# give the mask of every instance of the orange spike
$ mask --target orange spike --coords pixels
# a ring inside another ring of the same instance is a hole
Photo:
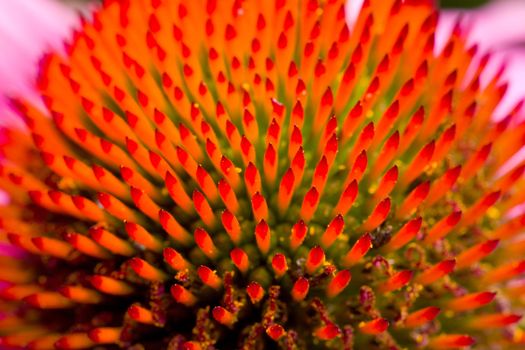
[[[125,222],[125,229],[128,234],[132,240],[145,247],[145,248],[155,252],[161,252],[163,249],[163,244],[161,240],[154,236],[141,226],[137,224],[130,222]]]
[[[505,281],[510,279],[525,272],[525,259],[520,261],[516,261],[501,265],[487,272],[481,279],[480,283],[485,285],[489,284],[493,284]]]
[[[322,248],[326,249],[331,246],[342,232],[344,227],[344,220],[342,215],[337,215],[331,222],[321,237],[320,241]]]
[[[397,212],[396,215],[399,218],[404,218],[411,215],[421,203],[425,200],[429,193],[430,187],[430,181],[425,181],[413,189],[409,195],[405,199],[402,203]]]
[[[399,106],[399,101],[395,100],[386,110],[383,115],[379,121],[374,141],[374,146],[377,147],[381,141],[383,141],[386,135],[394,124],[399,114],[400,109]]]
[[[290,139],[288,151],[288,155],[290,160],[294,160],[293,159],[297,153],[301,148],[303,144],[303,137],[300,129],[297,125],[293,125],[293,128],[291,133],[290,134]]]
[[[91,330],[88,334],[89,338],[98,344],[110,344],[119,343],[120,339],[123,329],[123,327],[98,327]]]
[[[371,170],[370,175],[373,178],[379,177],[382,172],[392,161],[399,147],[400,139],[399,132],[395,131],[386,141],[377,157]]]
[[[205,230],[201,228],[197,228],[194,232],[194,238],[195,242],[202,252],[209,258],[213,260],[218,257],[218,251],[213,241],[210,236]]]
[[[456,182],[461,172],[461,165],[453,168],[449,169],[437,180],[433,182],[431,189],[427,197],[426,201],[426,205],[429,206],[433,204],[437,201],[442,197],[447,194]]]
[[[217,276],[216,272],[207,267],[208,266],[200,265],[197,271],[200,279],[201,279],[203,283],[212,288],[217,290],[221,287],[222,283],[221,279]]]
[[[129,284],[125,282],[111,277],[100,275],[95,275],[90,278],[91,284],[98,290],[107,294],[116,295],[129,295],[133,293],[134,289]]]
[[[392,236],[391,240],[383,248],[385,251],[390,252],[397,250],[404,246],[414,238],[418,233],[421,227],[423,219],[420,217],[412,220],[406,223],[396,234]]]
[[[293,194],[295,177],[292,168],[288,168],[288,169],[283,176],[280,183],[278,195],[278,208],[281,213],[285,213],[289,207]]]
[[[330,340],[335,338],[341,335],[341,331],[339,327],[332,323],[328,323],[328,324],[317,329],[314,334],[318,338],[322,340]]]
[[[107,212],[121,220],[133,220],[141,223],[141,219],[138,214],[138,213],[132,210],[120,201],[114,197],[108,194],[104,193],[98,193],[97,196],[98,200],[102,205]]]
[[[320,195],[315,187],[311,187],[307,192],[304,197],[304,199],[302,203],[300,215],[302,219],[306,222],[310,221],[316,210],[319,203],[319,199]]]
[[[463,252],[456,257],[456,269],[460,269],[465,268],[479,261],[488,255],[498,246],[499,240],[488,240],[474,246]]]
[[[329,298],[332,298],[340,294],[348,285],[351,279],[351,275],[350,271],[346,270],[341,270],[334,276],[327,286],[326,293]]]
[[[412,161],[405,171],[401,179],[401,185],[405,186],[411,183],[416,177],[420,175],[423,170],[430,164],[435,148],[435,143],[433,140],[423,147],[418,154],[414,157]]]
[[[264,196],[258,192],[253,195],[251,199],[252,209],[254,215],[255,221],[268,220],[268,206],[266,200]]]
[[[521,315],[502,313],[496,313],[494,314],[476,315],[472,321],[468,322],[468,326],[475,329],[491,329],[495,328],[504,327],[517,323],[522,317]]]
[[[365,115],[364,114],[363,107],[361,101],[358,101],[355,106],[351,109],[349,113],[346,117],[344,121],[341,133],[342,141],[346,142],[349,137],[354,134],[355,130],[359,125]]]
[[[109,251],[102,247],[86,236],[82,235],[78,233],[68,233],[65,237],[68,242],[76,249],[82,253],[95,258],[104,260],[112,257],[112,255]]]
[[[379,203],[367,219],[361,226],[360,231],[371,231],[375,229],[385,221],[390,211],[391,205],[391,201],[388,197],[379,202]]]
[[[130,265],[137,275],[146,280],[155,282],[160,281],[164,281],[168,279],[168,276],[161,270],[153,266],[149,263],[142,259],[137,257],[134,257],[129,261]]]
[[[464,213],[463,218],[461,224],[463,226],[469,226],[473,224],[481,218],[485,214],[487,210],[495,204],[501,195],[501,191],[495,191],[497,192],[492,192],[486,195],[479,200]]]
[[[299,220],[292,228],[290,238],[290,249],[295,250],[301,245],[305,238],[308,231],[308,227],[306,225],[303,220]]]
[[[494,232],[490,233],[489,236],[492,239],[498,239],[502,240],[512,238],[521,231],[525,224],[525,214],[524,214],[512,219],[496,228]]]
[[[233,325],[236,321],[236,319],[235,315],[221,306],[217,306],[213,308],[212,313],[213,316],[216,321],[224,325],[229,326]]]
[[[453,145],[456,137],[456,125],[454,124],[446,129],[441,135],[437,142],[436,141],[436,146],[432,161],[437,163],[441,163],[446,156]]]
[[[343,257],[342,262],[343,266],[350,267],[355,264],[359,262],[369,250],[372,246],[372,241],[371,237],[369,233],[366,233],[358,239],[354,244],[348,253]]]
[[[187,245],[191,242],[192,238],[190,234],[189,234],[184,227],[182,227],[172,215],[163,209],[160,209],[158,213],[158,220],[165,231],[179,243],[184,244],[182,245]]]
[[[282,326],[278,324],[273,324],[266,328],[266,332],[269,337],[276,341],[285,336],[286,332]]]
[[[216,218],[211,207],[209,203],[203,194],[197,190],[194,190],[193,195],[193,200],[194,206],[198,214],[204,223],[207,227],[211,228],[215,227],[216,223]]]
[[[411,281],[413,276],[413,272],[409,270],[402,270],[389,277],[386,281],[382,283],[378,286],[378,290],[382,293],[386,293],[394,291],[399,289],[405,286]]]
[[[229,212],[236,213],[239,211],[239,205],[235,193],[232,189],[229,183],[225,179],[221,179],[218,184],[218,189],[222,200]]]
[[[130,243],[105,230],[101,227],[94,227],[89,230],[91,237],[99,244],[108,250],[115,254],[126,256],[132,256],[136,254],[136,251]]]
[[[185,212],[189,213],[193,213],[194,211],[192,202],[190,198],[186,193],[179,179],[173,175],[168,171],[167,171],[165,175],[165,184],[167,189],[170,196],[175,202],[178,206],[182,208]]]
[[[192,264],[191,264],[183,258],[181,254],[176,251],[175,249],[168,247],[163,249],[165,250],[163,252],[164,260],[174,269],[178,271],[185,270],[191,268]]]
[[[457,225],[460,220],[462,216],[462,211],[455,211],[442,219],[431,228],[424,239],[423,242],[427,244],[431,244],[444,237]]]
[[[239,223],[235,215],[233,215],[229,210],[224,210],[221,216],[221,220],[224,228],[232,241],[236,244],[240,243],[241,235],[241,228]]]
[[[321,194],[323,191],[326,183],[327,177],[328,179],[329,165],[327,159],[324,155],[315,168],[312,183],[312,187],[315,187]]]
[[[33,237],[31,240],[35,247],[40,250],[42,254],[48,255],[63,259],[67,259],[71,257],[72,252],[74,251],[73,247],[68,243],[58,239],[47,237]]]
[[[245,176],[245,182],[248,193],[251,197],[257,193],[261,191],[261,180],[259,172],[257,168],[253,163],[249,163],[247,167],[246,168],[244,178]]]
[[[89,337],[87,333],[82,333],[73,333],[63,336],[57,340],[55,344],[54,344],[56,348],[61,349],[83,349],[92,347],[96,344]]]
[[[187,341],[189,342],[185,342],[182,346],[182,349],[185,350],[202,350],[203,348],[200,344],[200,343],[193,341]]]
[[[239,189],[240,183],[239,175],[237,169],[229,159],[224,156],[222,156],[220,162],[220,169],[225,178],[226,178],[232,187],[233,188],[237,190]]]
[[[59,289],[60,294],[73,301],[77,303],[90,304],[99,304],[102,300],[102,295],[96,291],[80,286],[68,285],[70,286],[64,286]]]
[[[110,172],[102,167],[93,164],[92,169],[93,174],[99,183],[101,188],[105,188],[110,189],[111,193],[121,198],[127,198],[128,196],[127,191],[127,187],[115,176]]]
[[[253,281],[248,284],[248,285],[246,289],[248,296],[249,296],[252,303],[255,304],[262,300],[262,297],[263,299],[265,293],[264,290],[260,284],[254,281]]]
[[[354,179],[345,189],[342,193],[337,204],[334,208],[332,215],[344,215],[348,213],[357,197],[358,193],[358,182]]]
[[[127,313],[134,321],[145,324],[154,324],[155,322],[153,317],[153,313],[149,310],[138,305],[132,305],[128,308]]]
[[[301,146],[295,154],[293,158],[291,163],[291,167],[295,177],[295,184],[300,185],[304,174],[305,164],[305,157],[304,150]]]
[[[326,141],[326,143],[322,156],[326,158],[329,165],[331,166],[333,163],[336,157],[338,150],[338,141],[336,133],[333,133],[330,138]],[[336,121],[335,117],[330,120],[332,120]]]
[[[268,185],[272,186],[275,182],[277,174],[278,166],[278,153],[272,143],[269,143],[264,154],[264,158],[263,167],[264,171],[265,179]]]
[[[208,200],[212,202],[216,202],[219,194],[217,188],[214,183],[211,177],[208,173],[200,164],[197,168],[195,177],[198,184],[208,199]]]
[[[308,293],[309,289],[309,284],[308,280],[304,277],[299,277],[294,284],[291,293],[292,296],[295,301],[299,301],[304,300],[304,299]]]
[[[366,322],[361,322],[359,325],[359,330],[361,333],[373,335],[380,334],[386,331],[389,325],[389,323],[386,319],[380,318],[376,318],[376,319]]]
[[[477,293],[468,294],[463,296],[457,297],[447,302],[446,307],[450,310],[460,312],[471,310],[481,307],[493,301],[497,293],[493,292],[479,292]]]
[[[454,349],[465,347],[468,347],[475,344],[475,340],[471,336],[467,335],[455,334],[444,334],[431,338],[428,344],[428,347],[435,350]]]
[[[378,187],[374,193],[373,200],[374,203],[378,202],[379,200],[388,196],[393,189],[398,179],[398,170],[397,166],[393,166],[393,167],[389,169],[381,179],[379,183]]]
[[[348,159],[348,163],[352,164],[356,160],[358,155],[369,148],[374,138],[375,131],[373,122],[368,123],[362,130],[352,149],[352,150]]]
[[[42,336],[41,336],[27,343],[26,348],[29,350],[44,350],[51,349],[55,348],[55,343],[63,336],[60,334],[47,334]],[[5,339],[1,339],[4,341],[5,343]],[[26,341],[30,339],[25,339]],[[5,344],[8,345],[10,344]]]
[[[132,187],[131,186],[130,190],[133,201],[136,207],[154,221],[158,221],[158,215],[160,208],[143,190]],[[121,218],[124,220],[127,218]]]
[[[33,294],[27,296],[22,299],[32,306],[41,309],[61,309],[73,307],[75,306],[75,303],[70,299],[57,292],[49,291],[40,291]]]
[[[431,306],[416,311],[411,313],[407,316],[403,322],[403,325],[408,328],[414,328],[419,327],[433,320],[437,317],[441,310],[437,307]]]
[[[41,287],[35,284],[17,284],[9,286],[3,288],[0,292],[0,297],[5,300],[11,300],[15,301],[21,300],[26,297],[33,294],[44,291]]]
[[[279,278],[283,276],[286,272],[288,269],[288,265],[286,260],[286,256],[280,253],[278,253],[273,256],[271,264],[276,277]]]
[[[255,230],[256,242],[258,247],[262,254],[266,255],[269,251],[271,242],[271,237],[272,235],[269,227],[265,220],[261,220],[256,226]]]
[[[245,251],[239,247],[235,247],[230,253],[230,257],[232,261],[235,265],[242,273],[246,273],[248,270],[250,266],[249,258]]]
[[[181,285],[176,284],[171,287],[170,292],[174,299],[179,303],[189,307],[194,305],[197,301],[197,299],[194,295]]]
[[[305,267],[306,268],[306,272],[311,275],[312,274],[320,267],[324,264],[325,260],[325,254],[322,248],[318,246],[316,246],[311,249],[308,254]]]
[[[490,143],[483,146],[468,160],[463,169],[461,176],[462,179],[466,181],[476,174],[476,173],[487,160],[492,148],[492,144]]]
[[[457,262],[453,259],[449,260],[444,260],[438,263],[433,266],[428,268],[422,272],[416,277],[415,282],[423,285],[427,285],[431,284],[450,273],[454,270],[456,263]]]

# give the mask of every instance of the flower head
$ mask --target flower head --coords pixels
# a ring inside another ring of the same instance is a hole
[[[513,241],[520,233],[523,216],[511,219],[505,214],[523,201],[522,163],[502,175],[498,170],[522,147],[525,127],[514,118],[519,105],[501,123],[490,120],[507,87],[496,75],[486,86],[478,82],[485,65],[470,66],[477,47],[469,47],[458,24],[441,52],[434,54],[434,35],[439,15],[428,0],[366,0],[351,32],[346,24],[343,0],[208,1],[106,0],[67,45],[67,55],[49,54],[44,60],[37,85],[51,118],[21,99],[11,101],[27,124],[28,133],[13,130],[2,150],[5,155],[0,174],[12,201],[2,212],[4,237],[27,255],[2,260],[2,278],[13,284],[1,293],[14,326],[5,332],[2,343],[34,349],[77,349],[98,346],[183,349],[340,349],[463,348],[477,342],[485,346],[512,346],[525,341],[517,325],[522,285],[513,281],[525,272],[524,243]]]

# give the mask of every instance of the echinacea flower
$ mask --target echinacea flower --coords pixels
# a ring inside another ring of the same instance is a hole
[[[525,215],[508,221],[506,213],[524,201],[523,163],[500,175],[499,169],[523,146],[525,124],[515,120],[516,110],[499,123],[490,119],[507,89],[497,76],[485,85],[478,83],[485,65],[471,67],[476,48],[468,46],[460,25],[451,34],[441,52],[433,52],[438,13],[429,0],[366,0],[352,30],[347,29],[343,0],[216,1],[108,0],[76,31],[64,57],[50,53],[44,60],[37,84],[48,113],[43,113],[21,98],[12,101],[28,127],[28,133],[13,130],[2,150],[5,155],[0,174],[12,202],[2,209],[2,236],[31,257],[1,259],[0,274],[12,285],[1,293],[3,310],[11,315],[1,326],[3,344],[31,349],[79,349],[95,347],[145,349],[458,349],[477,343],[483,348],[519,348],[525,341],[519,322],[524,285],[515,282],[525,271],[524,242],[519,240]]]

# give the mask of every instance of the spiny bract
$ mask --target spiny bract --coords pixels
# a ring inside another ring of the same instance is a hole
[[[1,259],[1,278],[11,283],[3,292],[2,344],[38,349],[122,348],[143,349],[444,349],[468,347],[477,341],[481,349],[523,347],[525,337],[517,325],[525,285],[512,281],[525,271],[525,241],[515,241],[523,226],[525,216],[508,219],[508,211],[525,200],[523,162],[502,173],[501,168],[521,148],[525,135],[525,123],[515,121],[519,105],[498,123],[490,119],[506,88],[497,75],[485,85],[479,83],[489,56],[472,65],[477,46],[467,46],[460,23],[436,55],[434,43],[438,14],[428,0],[366,0],[353,30],[347,27],[343,0],[137,0],[106,1],[68,42],[65,56],[50,53],[42,60],[38,86],[48,111],[44,112],[22,100],[11,101],[25,121],[28,131],[6,130],[0,180],[12,201],[2,208],[2,237],[18,250]]]

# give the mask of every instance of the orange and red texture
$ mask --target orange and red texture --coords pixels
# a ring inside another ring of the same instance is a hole
[[[67,47],[67,58],[52,53],[44,58],[37,86],[48,109],[44,114],[20,99],[12,102],[26,123],[27,131],[9,130],[2,148],[1,183],[12,201],[1,209],[2,239],[26,253],[0,258],[0,277],[11,285],[2,291],[1,344],[32,349],[130,348],[137,349],[454,349],[466,347],[520,349],[525,342],[519,323],[525,285],[517,280],[525,271],[525,242],[519,240],[525,216],[509,219],[508,211],[525,201],[523,162],[501,175],[501,168],[523,146],[525,123],[514,120],[519,105],[501,122],[490,119],[507,86],[496,76],[484,87],[478,82],[485,65],[469,67],[477,46],[467,47],[461,26],[456,26],[441,53],[434,53],[434,34],[439,14],[428,1],[366,0],[353,31],[346,26],[343,0],[195,0],[107,0],[75,34]]]

